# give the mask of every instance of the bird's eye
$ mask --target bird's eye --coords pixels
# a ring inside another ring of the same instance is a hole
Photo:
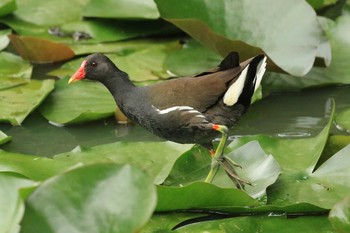
[[[92,62],[91,65],[91,67],[96,67],[97,63],[96,62]]]

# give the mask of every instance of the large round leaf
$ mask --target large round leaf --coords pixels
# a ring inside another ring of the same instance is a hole
[[[1,98],[0,107],[0,121],[4,122],[8,122],[14,125],[20,125],[23,121],[46,97],[54,88],[54,80],[45,80],[41,81],[37,80],[32,80],[27,84],[0,91],[0,100]]]
[[[333,226],[337,231],[341,233],[345,233],[350,232],[350,196],[346,196],[346,197],[334,205],[334,206],[331,210],[329,216],[330,221],[331,221]]]
[[[17,78],[30,79],[32,72],[32,67],[30,63],[22,59],[22,58],[11,53],[5,52],[0,52],[0,65],[1,63],[0,70],[0,86],[1,88],[1,83],[3,78]]]
[[[150,178],[139,170],[128,165],[123,166],[114,164],[96,164],[78,168],[56,176],[46,181],[36,190],[31,194],[27,201],[27,207],[24,218],[22,222],[22,232],[50,233],[57,232],[87,232],[85,233],[108,232],[122,233],[137,232],[148,221],[155,207],[156,201],[156,195],[155,188]]]
[[[299,0],[277,1],[279,0],[257,1],[252,0],[246,1],[238,1],[240,0],[228,1],[223,0],[213,1],[191,0],[184,3],[176,0],[156,0],[158,8],[162,17],[171,22],[193,37],[224,56],[231,50],[237,50],[241,55],[244,60],[253,56],[262,51],[266,53],[273,63],[285,71],[298,76],[304,75],[310,70],[314,63],[315,57],[322,57],[328,65],[330,58],[330,46],[324,33],[317,20],[316,13],[305,1]]]
[[[62,124],[66,124],[79,123],[104,118],[114,114],[116,106],[114,99],[107,89],[99,83],[87,82],[79,82],[72,85],[68,85],[68,79],[60,79],[62,80],[56,81],[55,90],[47,99],[44,104],[40,107],[40,111],[44,117],[53,123]]]

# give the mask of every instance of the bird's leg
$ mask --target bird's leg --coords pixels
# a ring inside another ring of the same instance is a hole
[[[209,173],[205,180],[205,182],[212,182],[221,164],[230,178],[235,184],[238,189],[244,189],[244,185],[247,184],[251,185],[250,183],[240,178],[236,172],[234,168],[235,167],[240,167],[241,169],[241,166],[233,161],[229,158],[223,155],[224,148],[228,137],[228,130],[227,126],[214,124],[212,128],[222,133],[222,137],[216,150],[212,157],[212,159],[211,168]]]

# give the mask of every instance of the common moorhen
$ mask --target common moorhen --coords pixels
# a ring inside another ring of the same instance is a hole
[[[70,78],[69,83],[84,79],[94,80],[102,83],[114,97],[121,111],[129,118],[143,126],[151,132],[163,138],[180,143],[197,143],[212,149],[211,141],[221,132],[222,137],[215,152],[212,150],[212,160],[211,169],[205,181],[211,183],[221,164],[226,172],[238,188],[244,188],[244,184],[250,183],[240,178],[234,170],[234,166],[240,166],[222,154],[227,139],[228,127],[233,126],[247,110],[251,102],[252,96],[259,85],[266,68],[266,55],[260,54],[239,64],[239,54],[231,51],[217,67],[192,77],[185,77],[173,79],[152,85],[139,87],[134,85],[129,79],[128,74],[120,70],[108,57],[98,53],[87,56],[75,74]]]

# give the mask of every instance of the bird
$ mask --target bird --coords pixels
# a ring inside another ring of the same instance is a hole
[[[228,128],[234,126],[247,110],[251,104],[252,96],[260,84],[266,68],[266,54],[259,54],[240,63],[238,53],[231,50],[218,66],[193,76],[174,78],[151,85],[145,86],[135,86],[127,73],[119,69],[106,55],[99,53],[88,55],[83,61],[78,69],[70,78],[68,82],[70,84],[83,79],[101,82],[113,96],[119,108],[128,118],[142,126],[152,133],[167,140],[179,143],[188,143],[199,144],[209,149],[212,159],[209,172],[204,181],[211,184],[221,165],[238,189],[244,189],[246,184],[252,184],[238,176],[234,167],[242,167],[237,163],[233,161],[223,153],[228,136]],[[212,141],[221,135],[221,140],[214,151]]]

